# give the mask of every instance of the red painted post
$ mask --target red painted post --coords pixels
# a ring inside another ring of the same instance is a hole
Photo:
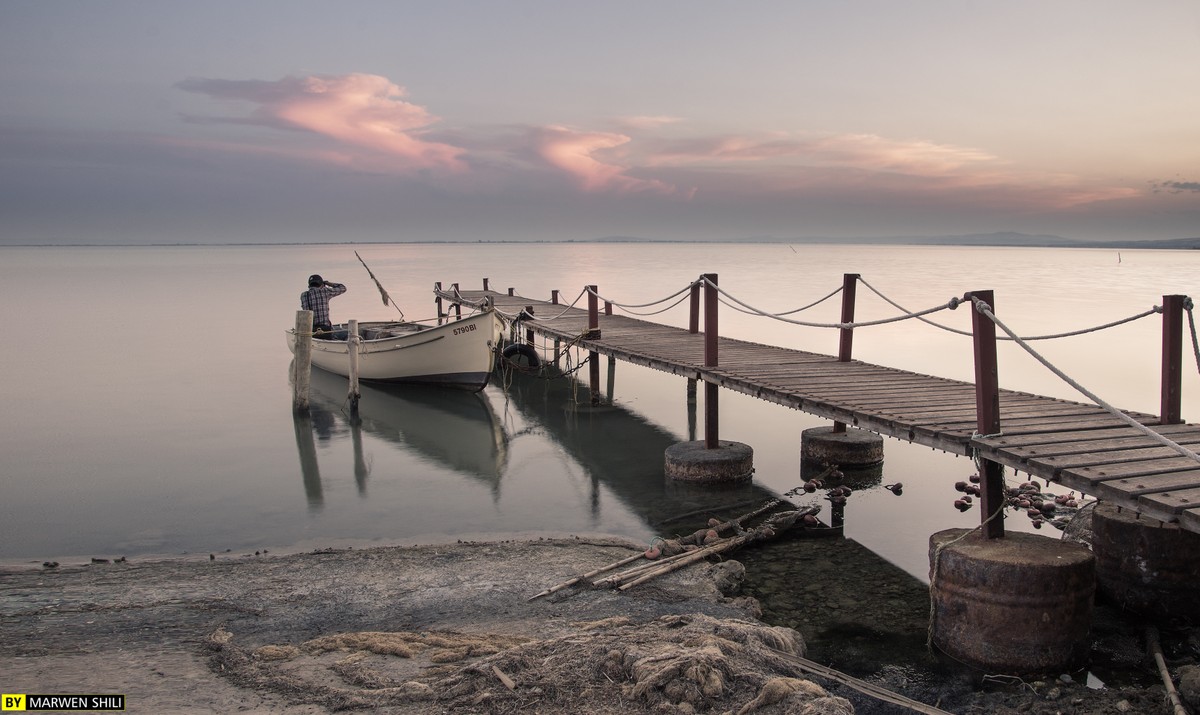
[[[587,286],[588,298],[588,331],[586,337],[594,339],[600,337],[598,302],[598,288],[594,285]]]
[[[1183,339],[1183,318],[1186,295],[1169,295],[1163,297],[1162,363],[1160,424],[1182,424],[1181,409],[1181,390]]]
[[[689,334],[696,334],[699,332],[700,290],[700,285],[698,282],[691,285],[690,299]]]
[[[717,274],[705,274],[704,306],[705,320],[705,342],[704,361],[705,367],[716,367],[718,363],[718,310]],[[718,387],[715,383],[705,381],[705,445],[707,449],[719,448]]]
[[[585,336],[588,339],[599,339],[601,334],[599,327],[598,302],[598,287],[590,284],[587,288],[588,296],[588,330]],[[595,351],[589,351],[589,377],[591,396],[591,404],[595,405],[600,403],[600,373],[599,354]]]
[[[842,296],[841,323],[846,324],[854,323],[857,280],[860,274],[848,274],[844,274]],[[850,361],[852,353],[853,328],[840,328],[839,361],[846,362]],[[834,421],[833,433],[844,433],[846,429],[846,423]]]
[[[613,314],[612,309],[612,303],[609,301],[605,301],[605,315],[611,316]]]
[[[559,290],[554,288],[551,292],[552,304],[555,305],[559,305]]]
[[[991,435],[1000,433],[1000,412],[995,323],[976,309],[972,301],[972,325],[974,353],[977,412],[977,434],[982,435]],[[1005,507],[1003,465],[983,458],[980,462],[981,517],[984,536],[990,539],[1004,537],[1003,517],[999,515]],[[968,292],[963,299],[969,301],[974,297],[986,303],[994,315],[995,311],[993,290]]]

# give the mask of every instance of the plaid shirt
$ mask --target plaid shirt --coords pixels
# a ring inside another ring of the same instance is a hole
[[[343,284],[327,283],[326,285],[310,288],[301,294],[301,309],[313,310],[313,327],[331,325],[329,302],[331,298],[345,293],[347,289]]]

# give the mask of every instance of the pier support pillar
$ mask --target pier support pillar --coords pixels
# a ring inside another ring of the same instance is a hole
[[[883,461],[883,437],[862,429],[845,429],[839,432],[836,425],[805,429],[801,436],[801,461],[819,464],[823,466],[830,465],[853,468],[875,465]]]
[[[1092,521],[1093,534],[1092,547],[1096,557],[1097,582],[1098,590],[1103,596],[1122,608],[1153,617],[1173,617],[1195,620],[1200,612],[1200,593],[1195,584],[1195,574],[1200,571],[1200,534],[1186,531],[1174,524],[1164,523],[1106,503],[1099,503],[1094,509]]]
[[[975,530],[949,529],[930,536],[931,643],[947,655],[986,672],[1018,675],[1067,672],[1080,664],[1087,653],[1095,585],[1096,557],[1083,545],[1026,533],[1009,533],[1003,538],[989,538]]]
[[[706,440],[675,443],[665,450],[664,471],[667,477],[675,480],[709,484],[735,484],[749,481],[753,474],[753,449],[746,444],[730,441],[720,441],[716,447],[708,447]]]

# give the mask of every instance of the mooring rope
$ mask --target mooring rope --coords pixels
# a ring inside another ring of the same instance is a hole
[[[1114,407],[1070,377],[1027,344],[1025,340],[1019,337],[1006,325],[996,317],[987,303],[976,296],[972,296],[975,308],[1002,330],[1039,362],[1072,387],[1114,416],[1165,446],[1188,458],[1200,462],[1200,455],[1185,447],[1150,429],[1125,413]]]
[[[1047,340],[1071,337],[1107,329],[1114,327],[1162,312],[1162,307],[1155,306],[1150,309],[1139,314],[1098,326],[1056,334],[1026,337],[1021,338],[1027,341]],[[888,297],[860,276],[859,281],[880,298],[899,310],[905,311],[908,310]],[[934,327],[956,334],[971,337],[972,332],[951,327],[923,318],[918,319]],[[1001,335],[1000,340],[1013,340],[1014,338]],[[1198,367],[1200,367],[1200,349],[1198,349]]]

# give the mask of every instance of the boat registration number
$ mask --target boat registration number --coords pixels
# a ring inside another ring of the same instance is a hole
[[[465,326],[456,328],[453,330],[453,334],[456,335],[464,334],[476,330],[476,324],[470,324]]]

